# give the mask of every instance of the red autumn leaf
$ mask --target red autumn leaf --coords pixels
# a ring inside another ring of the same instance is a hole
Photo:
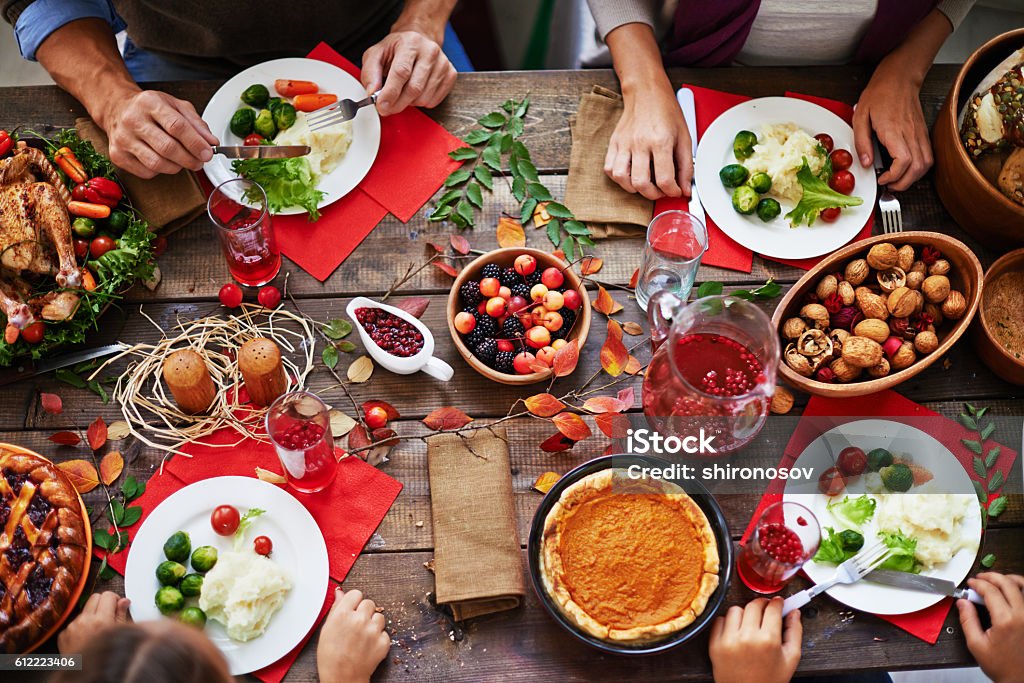
[[[603,286],[599,286],[598,296],[596,300],[592,305],[592,308],[605,315],[612,315],[623,309],[622,305],[615,301]]]
[[[57,395],[52,393],[40,392],[40,398],[42,407],[45,412],[52,415],[58,415],[62,413],[63,408],[61,398]]]
[[[635,356],[630,355],[628,361],[625,366],[624,370],[627,374],[632,375],[636,375],[642,370],[642,366],[639,360]]]
[[[595,421],[598,427],[604,434],[610,438],[625,438],[630,427],[630,422],[628,417],[618,412],[608,412],[596,416]]]
[[[629,288],[634,289],[637,287],[639,275],[639,269],[636,269],[631,276],[628,285]]]
[[[124,461],[119,451],[111,451],[102,458],[99,469],[101,481],[106,485],[109,485],[119,477],[124,467]]]
[[[394,305],[417,318],[421,318],[423,314],[429,305],[430,301],[424,297],[409,297]]]
[[[554,396],[549,393],[540,393],[527,398],[524,402],[529,412],[540,417],[551,417],[557,414],[565,408],[565,404]]]
[[[93,464],[85,460],[78,459],[60,463],[56,466],[63,471],[68,477],[78,492],[84,494],[94,489],[99,483],[98,475]]]
[[[453,407],[442,407],[434,410],[421,421],[429,428],[437,431],[459,429],[473,421],[473,418],[469,416],[460,409]]]
[[[585,257],[581,263],[581,273],[585,276],[587,276],[598,273],[603,267],[603,259],[595,257]]]
[[[552,421],[561,433],[568,438],[578,442],[591,436],[592,432],[589,426],[584,422],[580,416],[574,413],[562,412],[552,418]]]
[[[469,242],[464,236],[456,234],[452,234],[450,238],[450,242],[454,250],[460,254],[465,255],[469,253],[471,249],[471,246]]]
[[[613,413],[622,412],[628,408],[617,398],[609,396],[597,396],[587,399],[583,405],[583,409],[591,413]]]
[[[633,387],[627,387],[619,391],[617,395],[618,400],[625,406],[624,410],[632,409],[635,402],[635,393]]]
[[[499,218],[496,232],[498,245],[503,248],[514,247],[524,247],[526,242],[524,230],[519,220],[507,216],[503,216]]]
[[[559,248],[553,251],[552,255],[559,259],[563,261],[567,261],[565,254],[563,250]]]
[[[384,401],[376,400],[363,402],[362,407],[364,415],[371,409],[375,407],[383,408],[387,414],[388,420],[396,420],[401,418],[399,411],[390,404]]]
[[[437,253],[443,253],[445,249],[441,246],[433,242],[427,242],[429,247],[430,247]]]
[[[559,432],[557,432],[541,443],[540,448],[542,451],[554,453],[566,451],[570,449],[575,445],[575,441],[566,437]]]
[[[95,451],[101,449],[107,440],[107,427],[102,417],[98,417],[87,429],[87,438],[90,448]]]
[[[572,374],[576,368],[579,360],[579,349],[578,342],[574,341],[570,341],[557,351],[552,362],[552,368],[556,377],[563,377]]]
[[[616,320],[608,319],[608,336],[600,352],[600,359],[602,367],[608,374],[614,377],[621,375],[629,361],[630,355],[622,341],[623,329]]]
[[[455,267],[448,263],[441,261],[436,260],[431,262],[433,266],[434,266],[449,276],[454,278],[458,276],[458,271]]]
[[[637,336],[643,334],[643,328],[638,322],[629,321],[624,324],[623,328],[626,333],[630,335]]]
[[[398,444],[400,439],[399,439],[396,431],[390,428],[384,427],[373,430],[372,435],[372,439],[375,445],[390,448]]]
[[[348,434],[348,448],[362,459],[366,460],[367,452],[364,450],[360,450],[372,445],[372,443],[368,435],[365,427],[361,424],[357,424]]]
[[[80,438],[78,434],[70,431],[61,431],[54,434],[47,438],[58,445],[75,446],[80,442]]]
[[[538,373],[550,371],[550,367],[540,360],[535,358],[527,361],[527,363],[532,372]]]

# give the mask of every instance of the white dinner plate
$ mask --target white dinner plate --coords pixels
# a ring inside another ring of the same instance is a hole
[[[764,125],[794,123],[810,135],[826,132],[833,137],[836,149],[846,149],[856,157],[852,128],[837,115],[816,104],[790,97],[767,97],[747,101],[731,108],[714,120],[700,139],[695,166],[695,180],[704,209],[714,222],[733,240],[757,253],[770,257],[791,259],[808,258],[830,253],[849,242],[864,226],[873,212],[877,187],[873,168],[863,168],[856,159],[850,169],[856,180],[853,195],[863,199],[862,205],[843,209],[839,219],[831,224],[817,219],[813,226],[791,227],[785,216],[793,207],[792,203],[783,201],[780,215],[766,224],[756,215],[741,215],[731,206],[732,190],[723,186],[719,177],[719,170],[727,164],[738,163],[733,153],[733,140],[740,130],[749,130],[760,136]]]
[[[293,586],[262,636],[244,643],[230,639],[221,624],[212,620],[207,621],[205,633],[226,657],[232,675],[240,675],[258,670],[275,662],[292,650],[313,627],[324,603],[329,579],[328,557],[324,538],[314,519],[302,504],[286,491],[274,485],[249,477],[227,476],[204,480],[181,489],[164,500],[147,518],[131,543],[125,574],[125,592],[131,603],[131,613],[135,622],[164,618],[155,606],[155,596],[160,586],[155,575],[156,567],[164,560],[163,545],[170,536],[180,530],[189,532],[193,549],[210,544],[222,552],[232,549],[232,538],[216,535],[210,524],[211,513],[218,505],[234,505],[242,515],[251,507],[267,511],[252,523],[246,534],[246,542],[251,545],[253,537],[264,535],[273,541],[272,559],[291,576]]]
[[[246,69],[229,80],[213,95],[202,114],[204,120],[223,145],[240,145],[244,142],[230,131],[230,120],[235,111],[245,106],[240,99],[242,92],[252,84],[264,84],[275,97],[274,81],[281,78],[312,81],[318,84],[320,92],[335,94],[340,99],[362,100],[366,97],[366,91],[357,79],[336,66],[317,60],[302,58],[283,58],[262,63]],[[361,109],[352,121],[352,142],[344,158],[334,170],[319,179],[318,189],[325,193],[320,209],[338,200],[356,187],[369,171],[376,157],[380,142],[380,119],[375,107],[369,106]],[[222,155],[215,155],[203,168],[214,186],[238,176],[231,168],[231,160]],[[300,206],[280,211],[281,215],[306,213]]]
[[[797,459],[793,467],[814,467],[816,472],[821,472],[835,464],[825,444],[829,444],[836,458],[846,446],[855,445],[866,453],[876,448],[885,448],[895,455],[909,454],[915,463],[929,468],[934,476],[929,488],[940,492],[970,495],[973,503],[962,523],[962,533],[980,539],[982,530],[981,515],[970,477],[948,448],[921,429],[889,420],[867,419],[847,423],[829,430],[812,442]],[[889,615],[911,613],[928,607],[943,599],[941,595],[886,586],[863,580],[849,585],[838,585],[826,591],[830,596],[849,607],[870,613]],[[829,498],[817,491],[817,481],[797,482],[790,479],[785,489],[784,500],[803,504],[815,514],[825,535],[824,528],[830,526],[837,529],[841,526],[826,508]],[[978,553],[962,548],[947,563],[922,571],[922,575],[946,579],[959,585],[967,576]],[[831,578],[836,570],[834,565],[815,562],[811,560],[804,567],[805,574],[816,584]],[[862,476],[848,484],[845,495],[857,496],[866,492]],[[866,543],[876,534],[873,518],[864,527]]]

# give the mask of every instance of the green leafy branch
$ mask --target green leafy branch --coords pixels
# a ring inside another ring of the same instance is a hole
[[[740,289],[732,291],[729,295],[749,301],[772,300],[781,294],[782,288],[773,278],[769,278],[764,284],[752,290]],[[699,286],[697,292],[697,298],[721,295],[724,291],[723,283],[715,281],[706,281]]]
[[[987,518],[997,517],[1006,509],[1008,501],[1006,495],[1000,495],[988,504],[989,494],[998,492],[1005,483],[1005,477],[1002,471],[995,469],[1001,454],[1001,446],[996,444],[986,451],[985,443],[993,434],[996,427],[995,422],[983,419],[989,407],[978,408],[969,403],[965,403],[966,412],[960,414],[958,420],[967,429],[977,433],[978,439],[961,439],[961,443],[973,453],[972,468],[978,479],[971,479],[983,511],[987,503]]]

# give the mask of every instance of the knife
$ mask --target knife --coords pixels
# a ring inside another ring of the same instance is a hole
[[[683,111],[692,145],[692,157],[694,165],[696,164],[698,141],[696,126],[695,104],[693,91],[688,88],[681,88],[677,93],[677,99]],[[698,193],[694,174],[694,181],[691,187],[691,196],[688,209],[689,213],[697,218],[702,224],[706,224],[706,217]]]
[[[300,145],[288,146],[284,145],[246,145],[242,146],[212,146],[213,154],[222,154],[229,158],[243,159],[266,158],[289,158],[307,155],[311,152],[310,146]]]
[[[122,347],[116,343],[84,350],[77,351],[48,359],[43,359],[35,362],[27,361],[19,365],[0,372],[0,387],[17,381],[73,365],[121,351]]]
[[[912,574],[904,572],[889,570],[876,569],[865,577],[866,581],[882,584],[895,587],[949,596],[958,599],[965,599],[980,605],[985,605],[984,598],[972,589],[968,588],[957,588],[956,584],[951,581],[943,579]]]

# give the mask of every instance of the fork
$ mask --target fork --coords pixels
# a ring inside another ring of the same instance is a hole
[[[873,545],[861,550],[858,554],[840,564],[832,578],[786,598],[783,604],[782,612],[783,616],[809,603],[813,598],[838,584],[851,584],[857,582],[883,563],[891,554],[892,550],[879,541]]]
[[[879,202],[879,208],[881,213],[883,230],[884,234],[890,234],[902,232],[903,226],[900,202],[889,189],[887,185],[881,186],[882,192]],[[877,137],[872,135],[874,151],[874,165],[877,177],[883,172],[884,168],[883,158]]]
[[[374,104],[381,91],[380,90],[361,100],[344,99],[311,112],[307,117],[307,123],[311,131],[319,130],[331,125],[351,120],[355,117],[359,109]]]

